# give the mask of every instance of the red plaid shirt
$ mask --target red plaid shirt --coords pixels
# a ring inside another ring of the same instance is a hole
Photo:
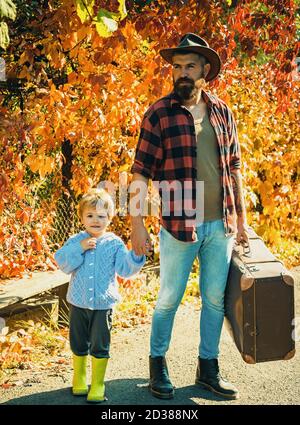
[[[178,241],[191,242],[197,239],[195,229],[196,221],[192,222],[195,218],[197,167],[196,135],[193,116],[186,108],[181,105],[176,93],[172,93],[157,101],[148,109],[143,118],[140,135],[137,146],[134,163],[131,170],[132,173],[138,173],[160,184],[163,180],[169,183],[176,181],[189,186],[190,190],[184,191],[185,201],[193,209],[194,213],[185,210],[178,214],[177,203],[175,192],[170,198],[170,213],[163,215],[161,207],[160,216],[161,223]],[[236,232],[236,220],[235,203],[231,179],[231,170],[240,168],[240,149],[235,121],[230,110],[226,104],[215,96],[203,91],[203,96],[208,108],[209,119],[215,131],[219,147],[220,157],[220,175],[223,192],[223,219],[225,232],[227,236]],[[162,191],[161,186],[159,192],[162,198]]]

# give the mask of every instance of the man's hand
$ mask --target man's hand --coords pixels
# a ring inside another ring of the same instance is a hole
[[[82,249],[85,251],[89,249],[94,249],[96,248],[97,240],[95,237],[89,237],[85,239],[84,239],[81,241],[80,242]]]
[[[248,230],[248,226],[246,222],[243,220],[239,220],[238,218],[237,223],[237,231],[236,240],[237,244],[240,244],[244,246],[248,246],[249,244]]]
[[[249,246],[248,230],[246,214],[246,209],[243,194],[242,181],[242,177],[240,169],[235,169],[231,171],[231,178],[234,196],[235,202],[235,207],[237,215],[237,231],[236,240],[237,244],[241,244],[244,246]]]
[[[142,213],[144,210],[144,205],[147,193],[148,187],[148,182],[149,178],[143,176],[138,173],[134,173],[131,185],[136,185],[136,191],[131,191],[130,202],[130,211],[132,231],[131,234],[131,243],[133,251],[137,255],[143,255],[152,256],[153,248],[150,237],[146,228],[144,224]],[[135,196],[139,195],[137,204],[136,204]]]
[[[141,224],[133,226],[131,234],[131,240],[132,248],[136,255],[145,255],[149,256],[152,254],[153,248],[150,237],[147,230],[143,224]]]

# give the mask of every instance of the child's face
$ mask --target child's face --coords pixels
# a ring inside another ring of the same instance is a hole
[[[82,223],[84,226],[86,231],[92,236],[97,238],[101,236],[105,233],[106,229],[110,222],[106,209],[99,209],[95,207],[86,206],[82,213]]]

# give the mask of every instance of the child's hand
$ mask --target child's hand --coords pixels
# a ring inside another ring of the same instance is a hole
[[[97,240],[95,237],[89,237],[85,239],[84,239],[81,241],[80,242],[82,249],[86,250],[85,251],[89,249],[94,249],[96,248]]]

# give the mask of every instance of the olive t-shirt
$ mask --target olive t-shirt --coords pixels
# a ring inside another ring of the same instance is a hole
[[[221,174],[219,162],[220,160],[219,146],[217,140],[215,132],[209,120],[207,112],[202,119],[194,119],[197,141],[197,181],[204,181],[204,222],[214,220],[221,219],[223,215],[222,210],[223,199],[221,181]]]

